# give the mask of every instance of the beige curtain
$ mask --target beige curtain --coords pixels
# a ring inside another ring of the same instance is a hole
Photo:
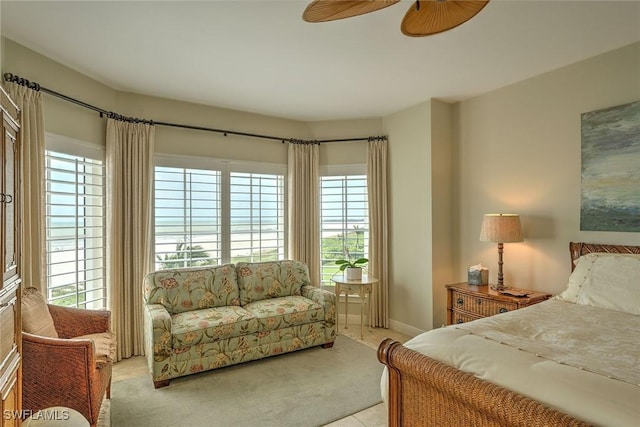
[[[388,299],[388,264],[388,249],[389,245],[388,234],[388,149],[388,142],[386,138],[373,138],[368,141],[367,158],[367,173],[370,234],[369,239],[369,273],[380,280],[374,287],[371,305],[372,311],[370,319],[370,326],[389,328]]]
[[[308,265],[311,282],[320,286],[320,252],[319,229],[319,145],[315,143],[290,142],[288,149],[288,206],[289,258],[304,262]]]
[[[112,328],[118,339],[117,360],[143,354],[143,278],[152,268],[153,243],[152,239],[153,191],[153,161],[155,129],[152,125],[119,121],[108,119],[106,135],[107,197],[107,282],[110,289],[110,308],[112,312]]]
[[[21,198],[21,223],[20,230],[21,246],[20,265],[23,287],[35,287],[39,289],[47,296],[46,281],[44,277],[45,236],[44,225],[44,187],[45,153],[44,120],[42,101],[42,93],[14,83],[6,83],[7,91],[20,110],[20,146],[21,166],[22,170],[20,194]]]

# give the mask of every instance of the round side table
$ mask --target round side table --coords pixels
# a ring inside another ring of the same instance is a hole
[[[348,280],[344,274],[336,274],[331,279],[335,284],[335,293],[338,301],[342,292],[345,292],[345,329],[347,329],[348,317],[348,303],[349,291],[359,295],[361,299],[361,311],[360,315],[361,325],[361,339],[363,339],[364,321],[365,312],[369,321],[370,317],[370,303],[369,303],[373,286],[379,281],[374,277],[363,273],[361,280]],[[338,320],[339,316],[336,308],[336,328],[338,334],[339,332]],[[365,306],[368,308],[365,310]]]

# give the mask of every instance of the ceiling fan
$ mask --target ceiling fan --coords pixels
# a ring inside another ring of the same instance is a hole
[[[402,33],[408,36],[416,37],[432,35],[446,31],[465,23],[478,13],[485,7],[489,0],[418,0],[409,9],[403,19],[401,26]],[[324,22],[356,16],[376,11],[397,3],[401,0],[362,0],[358,1],[344,0],[314,0],[307,7],[303,13],[303,19],[308,22]]]

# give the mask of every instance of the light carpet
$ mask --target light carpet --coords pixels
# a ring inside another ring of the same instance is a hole
[[[175,379],[167,387],[155,390],[148,376],[119,381],[112,384],[110,419],[112,427],[145,426],[163,427],[192,426],[262,426],[267,427],[320,426],[355,413],[381,402],[380,381],[383,368],[377,359],[376,351],[341,334],[331,349],[312,348]]]

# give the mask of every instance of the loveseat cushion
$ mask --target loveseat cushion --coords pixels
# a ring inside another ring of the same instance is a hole
[[[180,268],[157,271],[147,274],[144,280],[144,294],[146,304],[161,304],[172,314],[184,312],[196,309],[240,305],[240,295],[236,278],[236,269],[232,263],[220,266],[209,266],[189,268]]]
[[[255,315],[249,311],[239,306],[228,306],[195,310],[171,315],[172,347],[176,349],[183,348],[198,344],[210,343],[220,339],[226,339],[230,337],[254,333],[258,331],[258,321]]]
[[[236,265],[241,304],[243,306],[252,302],[272,298],[295,295],[301,295],[301,286],[310,284],[308,268],[304,263],[289,260],[281,261],[254,263],[241,262]]]
[[[323,306],[303,296],[295,295],[268,299],[257,301],[247,304],[244,308],[256,317],[259,325],[257,331],[262,332],[310,323],[319,322],[324,321],[324,311]]]

